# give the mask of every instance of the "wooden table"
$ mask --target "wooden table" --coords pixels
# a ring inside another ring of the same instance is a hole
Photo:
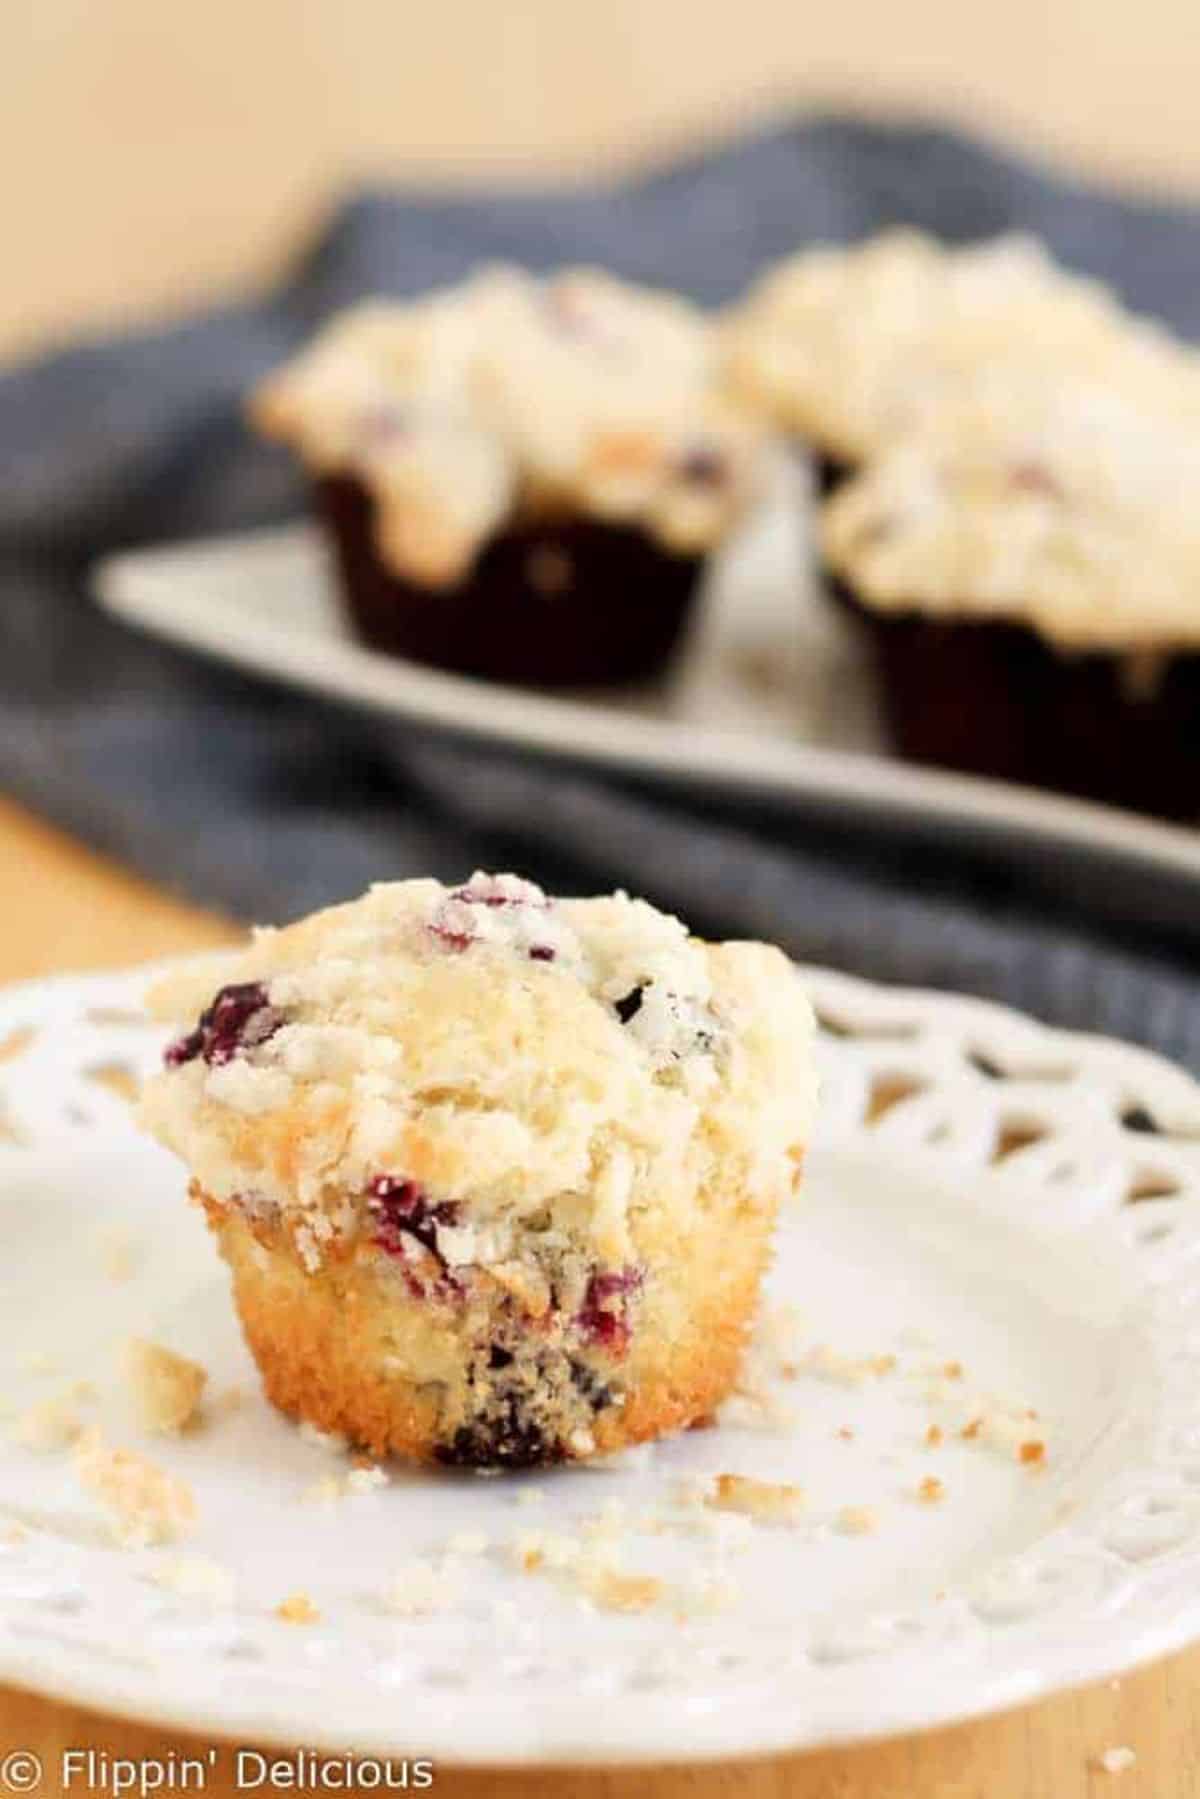
[[[546,1773],[541,1775],[441,1772],[435,1790],[468,1799],[676,1799],[945,1799],[1067,1799],[1119,1790],[1120,1799],[1195,1799],[1200,1793],[1200,1660],[1199,1648],[1118,1684],[1096,1688],[974,1725],[843,1753],[736,1764],[700,1771],[674,1770],[628,1774]],[[0,981],[65,969],[106,968],[221,941],[231,934],[231,926],[161,894],[0,800]],[[0,1756],[17,1747],[33,1750],[51,1770],[67,1747],[92,1747],[136,1759],[197,1752],[186,1739],[115,1721],[0,1688]],[[1139,1757],[1135,1768],[1117,1780],[1088,1766],[1099,1753],[1128,1744]],[[227,1756],[206,1790],[223,1798],[236,1792]],[[59,1783],[48,1778],[44,1791],[55,1793]]]

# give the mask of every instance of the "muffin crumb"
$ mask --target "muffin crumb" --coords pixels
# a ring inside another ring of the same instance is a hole
[[[83,1430],[83,1423],[69,1393],[38,1401],[25,1410],[18,1419],[14,1438],[23,1446],[43,1454],[67,1447],[78,1440]]]
[[[582,1589],[588,1598],[601,1609],[621,1613],[636,1613],[648,1610],[658,1604],[665,1592],[664,1582],[657,1577],[622,1573],[612,1569],[599,1569],[585,1576],[581,1583]]]
[[[197,1599],[224,1608],[233,1604],[236,1581],[231,1570],[216,1561],[200,1556],[176,1556],[155,1565],[148,1576],[154,1585],[183,1597]]]
[[[705,1501],[712,1510],[743,1514],[763,1522],[791,1521],[803,1509],[805,1502],[803,1491],[798,1486],[757,1480],[729,1473],[716,1476],[715,1488]]]
[[[309,1625],[320,1621],[320,1613],[306,1593],[301,1590],[290,1595],[280,1602],[275,1609],[275,1614],[281,1621],[294,1625]]]
[[[195,1500],[189,1486],[134,1452],[110,1447],[95,1427],[82,1437],[75,1451],[75,1470],[81,1485],[109,1514],[115,1538],[125,1547],[139,1547],[173,1541],[193,1527],[196,1516]]]
[[[460,1583],[454,1563],[447,1558],[440,1567],[426,1560],[414,1557],[400,1567],[381,1595],[381,1602],[386,1610],[399,1616],[417,1617],[430,1615],[445,1609],[459,1597]]]
[[[179,1435],[196,1422],[202,1396],[208,1377],[203,1367],[183,1356],[149,1340],[133,1338],[127,1343],[124,1354],[124,1370],[143,1428],[156,1435]]]
[[[348,1443],[346,1438],[335,1432],[323,1431],[307,1420],[303,1420],[298,1427],[298,1434],[301,1440],[312,1447],[332,1456],[341,1456],[348,1450]]]
[[[917,1496],[920,1502],[927,1504],[933,1504],[940,1503],[945,1497],[946,1490],[944,1484],[938,1477],[926,1476],[921,1480],[917,1489]]]
[[[848,1505],[841,1508],[837,1516],[837,1528],[842,1534],[856,1536],[874,1533],[878,1526],[878,1514],[875,1508],[863,1505]]]

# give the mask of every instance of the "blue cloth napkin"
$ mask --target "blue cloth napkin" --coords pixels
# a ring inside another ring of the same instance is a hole
[[[15,798],[179,892],[250,918],[281,920],[385,878],[511,865],[567,892],[627,886],[679,912],[704,933],[767,936],[799,955],[885,978],[994,995],[1054,1021],[1138,1038],[1200,1067],[1200,985],[1195,951],[1200,904],[1090,856],[1006,855],[763,800],[709,798],[479,749],[369,718],[227,671],[142,637],[100,613],[86,592],[89,564],[118,547],[259,525],[298,512],[303,496],[287,457],[251,439],[240,421],[239,396],[333,310],[367,292],[412,292],[459,277],[483,259],[514,258],[537,268],[584,259],[715,302],[731,297],[768,261],[807,241],[850,239],[902,221],[960,240],[1020,227],[1042,235],[1067,262],[1110,280],[1132,304],[1200,337],[1200,209],[1103,195],[938,129],[820,118],[778,128],[622,184],[450,199],[417,193],[366,193],[339,209],[285,279],[267,297],[154,330],[63,350],[0,377],[0,781]]]

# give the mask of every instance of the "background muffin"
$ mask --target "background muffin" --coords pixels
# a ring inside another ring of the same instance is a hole
[[[1106,364],[1118,349],[1130,354],[1166,343],[1166,333],[1127,314],[1102,286],[1063,269],[1032,239],[1011,235],[955,248],[917,231],[893,229],[848,248],[824,246],[799,252],[770,270],[725,320],[724,341],[731,382],[749,403],[814,450],[823,490],[952,401],[959,383],[996,364],[1078,374]]]
[[[764,450],[761,429],[743,418],[719,388],[714,332],[706,317],[685,301],[589,271],[570,271],[543,281],[513,269],[495,269],[411,304],[375,302],[337,317],[303,354],[258,388],[250,410],[260,429],[294,447],[315,477],[317,500],[333,537],[347,599],[361,634],[374,645],[448,668],[502,678],[549,683],[586,683],[641,677],[660,669],[679,636],[705,557],[728,536],[758,492]]]
[[[513,876],[477,876],[455,891],[428,880],[389,885],[279,932],[259,932],[243,956],[185,979],[160,996],[160,1011],[199,1019],[171,1048],[143,1103],[149,1128],[183,1157],[233,1275],[235,1299],[269,1396],[285,1410],[370,1447],[452,1464],[515,1466],[575,1458],[655,1436],[707,1415],[733,1382],[777,1207],[794,1188],[813,1110],[812,1019],[793,970],[778,951],[754,944],[701,945],[677,921],[625,896],[558,902]]]
[[[1167,411],[1157,371],[1147,366],[1152,379],[1141,395],[1090,382],[1019,380],[1000,370],[975,383],[930,426],[901,442],[840,489],[822,512],[820,539],[841,596],[867,630],[877,655],[890,727],[900,752],[916,759],[1038,784],[1180,817],[1196,814],[1200,756],[1200,439],[1187,386],[1169,389],[1178,404]]]

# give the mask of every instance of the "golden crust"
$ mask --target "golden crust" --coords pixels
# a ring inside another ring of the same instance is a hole
[[[515,1465],[586,1457],[657,1438],[704,1419],[728,1395],[736,1376],[768,1251],[775,1205],[737,1201],[720,1207],[669,1259],[651,1262],[627,1354],[615,1357],[581,1344],[562,1323],[515,1316],[511,1292],[484,1276],[461,1302],[412,1295],[387,1259],[368,1251],[328,1262],[310,1274],[284,1237],[253,1230],[244,1217],[201,1196],[232,1273],[236,1307],[269,1398],[284,1413],[345,1437],[380,1456],[390,1453],[414,1460]],[[502,1337],[515,1359],[502,1382],[486,1373],[489,1345]],[[589,1391],[613,1395],[596,1410],[570,1371],[585,1368]],[[494,1457],[486,1446],[499,1416],[501,1440]]]

